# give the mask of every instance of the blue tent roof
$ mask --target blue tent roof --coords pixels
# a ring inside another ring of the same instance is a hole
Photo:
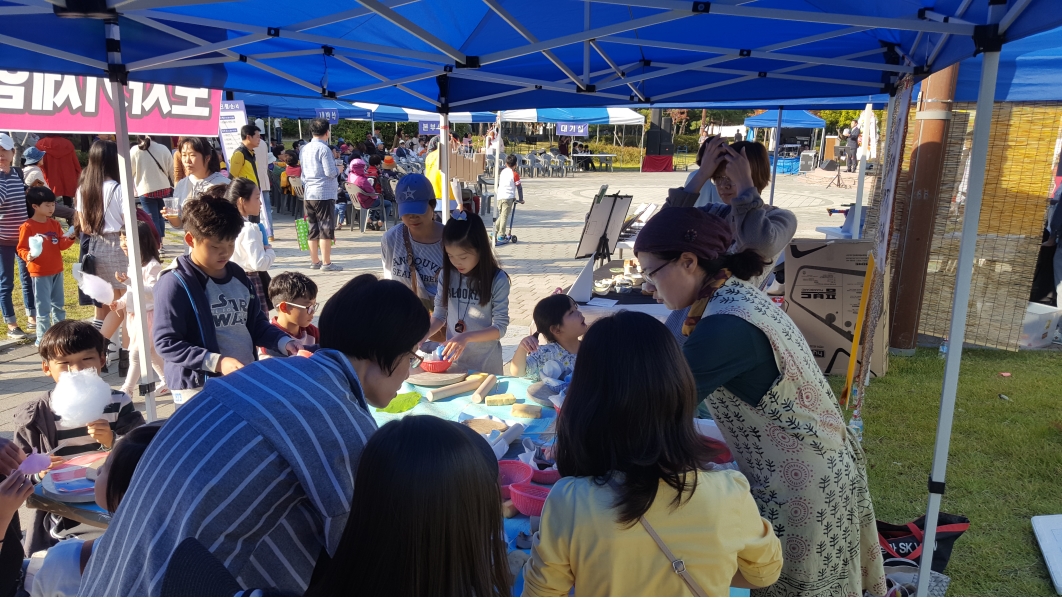
[[[803,110],[782,110],[782,128],[821,128],[825,127],[825,121]],[[777,126],[778,118],[778,110],[769,110],[764,113],[746,118],[743,125],[752,128],[773,128]]]
[[[627,108],[550,108],[546,109],[511,110],[502,112],[502,119],[507,122],[527,122],[550,123],[566,122],[594,124],[635,125],[642,125],[646,122],[644,116]]]
[[[372,110],[355,106],[350,103],[324,98],[293,98],[261,94],[252,94],[240,93],[234,95],[234,99],[243,100],[248,114],[252,116],[258,116],[271,118],[310,119],[316,118],[316,109],[337,109],[339,119],[372,120]]]
[[[776,99],[781,88],[791,97],[842,97],[881,93],[892,77],[922,67],[931,73],[975,54],[974,24],[988,22],[988,1],[951,0],[760,0],[753,3],[724,0],[702,4],[709,12],[694,12],[687,0],[546,0],[530,3],[518,0],[421,2],[365,0],[359,7],[346,0],[314,0],[286,5],[280,19],[272,0],[202,3],[173,0],[127,0],[110,10],[120,29],[121,65],[112,70],[133,80],[289,96],[317,97],[334,93],[338,99],[404,106],[432,111],[601,106],[650,101],[692,102]],[[75,11],[95,3],[47,3],[42,0],[0,0],[0,69],[101,76],[109,70],[104,20]],[[1014,40],[1062,26],[1057,0],[1011,0],[1004,7],[1007,40]],[[676,31],[712,31],[711,36],[676,35]],[[942,22],[968,3],[960,18]],[[585,41],[593,46],[585,61]]]

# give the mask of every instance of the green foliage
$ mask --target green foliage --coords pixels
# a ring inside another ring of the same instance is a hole
[[[844,128],[849,127],[852,120],[858,120],[863,110],[821,110],[811,112],[824,120],[826,128],[827,134],[839,134]],[[883,119],[878,115],[879,123]]]
[[[964,350],[942,511],[969,517],[972,526],[957,542],[945,573],[953,578],[948,595],[1053,595],[1053,588],[1031,527],[1031,516],[1059,513],[1058,480],[1062,478],[1062,417],[1058,405],[1057,382],[1049,375],[1060,363],[1058,351],[1028,351]],[[865,428],[863,447],[867,457],[870,487],[877,518],[892,523],[906,523],[924,514],[927,504],[926,478],[931,468],[944,364],[935,350],[920,349],[913,358],[891,357],[888,375],[874,380],[867,389],[863,413]],[[829,378],[836,392],[843,383],[843,376]],[[1009,371],[1010,378],[998,375]]]
[[[343,139],[347,141],[359,142],[364,140],[366,136],[372,132],[372,123],[368,121],[360,121],[340,120],[337,124],[332,126],[331,136],[333,140]],[[292,119],[282,119],[282,129],[286,147],[290,147],[291,142],[299,138],[299,121]],[[375,123],[381,130],[381,135],[389,149],[394,136],[396,123]],[[397,123],[399,130],[415,136],[418,130],[418,124],[413,122]],[[309,121],[304,120],[302,124],[302,139],[310,140]],[[459,129],[463,125],[455,125],[455,131]]]

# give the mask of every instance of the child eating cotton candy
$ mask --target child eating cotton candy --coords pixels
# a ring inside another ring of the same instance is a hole
[[[509,367],[511,375],[536,380],[542,380],[551,386],[555,386],[569,376],[573,370],[580,345],[580,339],[588,327],[576,303],[567,295],[555,294],[538,302],[532,314],[537,331],[522,340],[515,353]],[[540,345],[537,337],[541,334],[547,340],[547,344]]]

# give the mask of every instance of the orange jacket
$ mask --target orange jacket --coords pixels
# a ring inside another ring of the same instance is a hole
[[[65,138],[55,135],[49,135],[39,140],[36,147],[46,153],[39,165],[51,189],[57,197],[74,197],[76,193],[81,169],[73,144]]]
[[[59,221],[49,218],[44,224],[31,219],[24,221],[19,230],[19,239],[16,249],[19,256],[26,262],[27,270],[31,277],[44,277],[62,273],[64,269],[63,258],[61,252],[73,245],[74,240],[65,236]],[[38,234],[46,235],[42,253],[34,260],[29,260],[29,238]]]

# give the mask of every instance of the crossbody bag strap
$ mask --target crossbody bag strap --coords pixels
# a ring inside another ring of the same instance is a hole
[[[410,234],[407,227],[403,226],[403,238],[405,247],[407,254],[407,262],[409,266],[411,274],[411,284],[413,292],[419,298],[421,297],[418,282],[419,274],[415,266],[415,257],[413,252]]]
[[[676,557],[644,516],[640,516],[639,522],[671,564],[674,572],[680,576],[693,595],[699,597],[708,596],[701,587],[687,570],[683,560]],[[618,484],[613,480],[609,480],[608,484],[615,491],[619,491]]]
[[[146,152],[156,164],[159,169],[166,175],[172,189],[174,184],[173,182],[171,173],[162,167],[161,164],[153,155],[149,150],[142,150],[145,154]]]

